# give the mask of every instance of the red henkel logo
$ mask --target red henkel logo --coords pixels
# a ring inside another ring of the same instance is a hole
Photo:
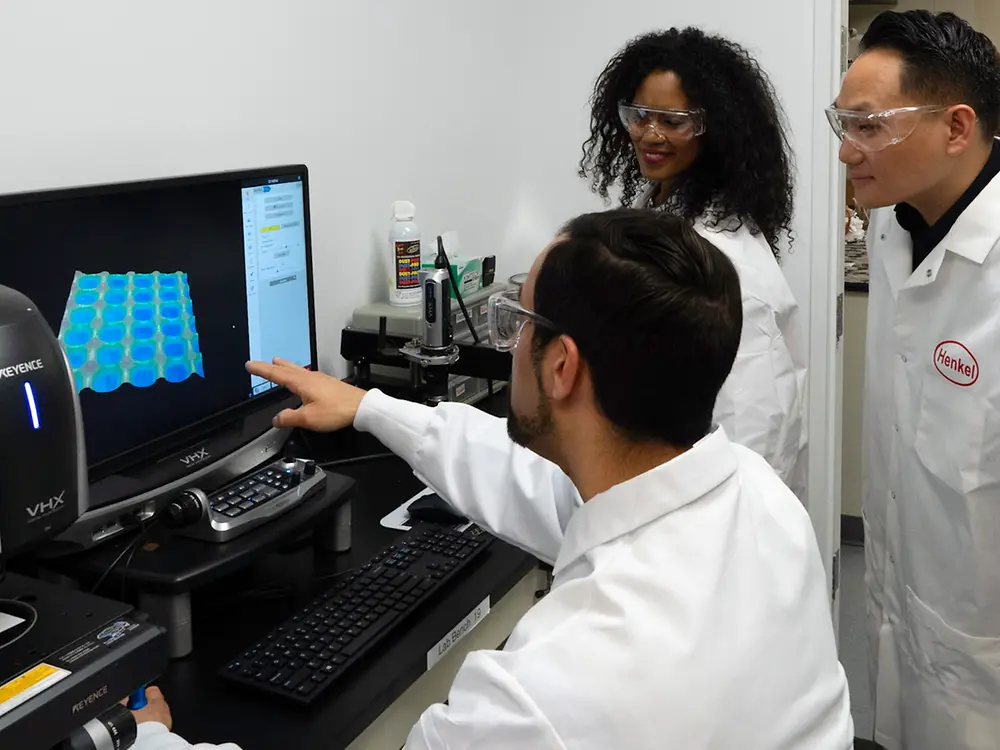
[[[939,373],[949,381],[959,386],[966,387],[970,386],[977,382],[979,375],[979,368],[977,360],[968,348],[959,342],[948,340],[938,344],[934,352],[934,364]]]

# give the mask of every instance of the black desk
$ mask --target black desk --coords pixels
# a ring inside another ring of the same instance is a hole
[[[246,750],[294,749],[338,750],[347,746],[426,671],[426,653],[488,595],[493,606],[538,563],[533,557],[497,541],[448,589],[426,605],[402,632],[352,671],[344,684],[319,700],[318,705],[304,709],[248,692],[217,677],[216,670],[303,605],[313,593],[329,587],[333,581],[315,580],[362,564],[401,533],[381,527],[380,519],[423,487],[404,462],[392,457],[329,469],[357,480],[357,489],[352,504],[352,549],[339,555],[320,555],[307,540],[268,557],[253,569],[240,572],[193,593],[194,649],[190,656],[173,662],[158,683],[168,697],[177,732],[193,743],[234,741]],[[305,437],[320,461],[386,451],[370,436],[348,431],[335,435]],[[496,396],[489,410],[500,411],[507,396]],[[282,586],[298,589],[293,595],[275,590]]]

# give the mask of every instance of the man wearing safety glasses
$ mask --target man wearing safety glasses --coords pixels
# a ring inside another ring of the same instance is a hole
[[[466,404],[444,403],[434,408],[394,399],[284,362],[248,364],[249,371],[299,393],[304,406],[278,414],[276,425],[326,431],[353,426],[376,436],[464,515],[555,566],[552,590],[517,625],[502,651],[476,651],[462,665],[445,704],[429,707],[412,731],[406,749],[655,750],[666,748],[849,750],[854,736],[845,674],[838,662],[822,562],[808,513],[762,457],[731,441],[712,421],[714,403],[735,359],[741,336],[742,310],[738,273],[730,260],[687,222],[668,213],[624,209],[578,217],[538,256],[519,295],[498,295],[488,305],[492,344],[513,353],[509,420],[499,419]],[[190,747],[161,723],[143,731],[163,749]]]
[[[1000,748],[1000,249],[1000,148],[994,140],[1000,120],[1000,66],[995,45],[954,15],[917,11],[880,14],[862,39],[862,53],[848,73],[828,119],[842,142],[840,158],[847,165],[859,205],[873,209],[868,234],[871,273],[868,318],[864,436],[864,500],[871,674],[876,715],[876,740],[891,750],[983,750]]]

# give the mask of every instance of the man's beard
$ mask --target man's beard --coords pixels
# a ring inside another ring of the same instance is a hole
[[[531,449],[538,439],[551,434],[554,429],[554,423],[552,419],[550,403],[544,391],[539,386],[539,403],[534,415],[517,415],[510,401],[511,388],[508,386],[508,409],[507,428],[508,434],[513,442],[524,447]]]

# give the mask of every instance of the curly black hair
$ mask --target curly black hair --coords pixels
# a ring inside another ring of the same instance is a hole
[[[703,109],[706,128],[698,161],[673,181],[665,207],[690,220],[704,215],[710,227],[735,230],[745,225],[756,235],[763,234],[776,256],[783,235],[791,244],[794,191],[793,165],[782,109],[770,79],[746,49],[731,41],[693,28],[672,29],[636,37],[614,56],[596,81],[591,100],[591,132],[583,147],[579,175],[591,180],[591,188],[609,203],[608,188],[620,183],[622,205],[630,206],[644,183],[630,137],[618,118],[619,101],[631,101],[644,80],[654,72],[673,72],[678,76],[691,107]]]

